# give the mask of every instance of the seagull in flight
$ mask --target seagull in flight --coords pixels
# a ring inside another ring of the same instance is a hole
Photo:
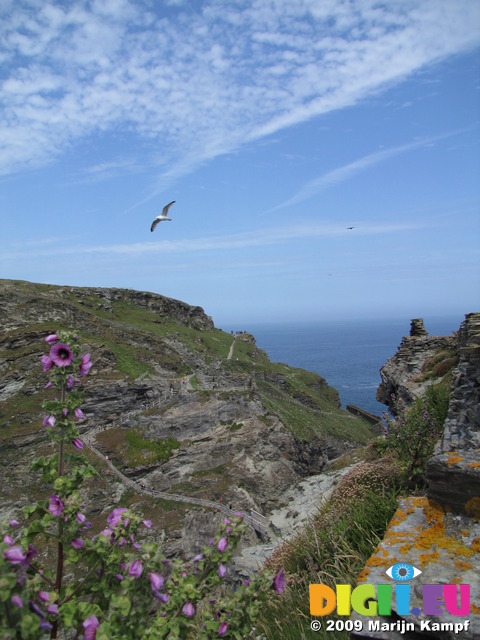
[[[348,229],[346,230],[352,230],[356,227],[351,226],[346,228]]]
[[[156,217],[152,223],[151,228],[151,232],[153,232],[158,223],[165,220],[171,221],[171,218],[167,217],[168,212],[170,208],[175,202],[176,201],[173,201],[166,205],[165,205],[160,215]]]

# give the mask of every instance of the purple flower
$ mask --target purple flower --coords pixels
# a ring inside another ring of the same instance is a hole
[[[96,631],[100,623],[95,615],[92,615],[84,621],[83,624],[85,630],[84,635],[84,640],[95,640],[96,636]]]
[[[78,419],[82,419],[86,417],[85,416],[82,410],[78,407],[74,410],[75,417]]]
[[[50,357],[54,364],[60,367],[66,367],[70,365],[73,359],[73,354],[68,344],[61,343],[57,343],[50,349]]]
[[[152,591],[153,590],[159,591],[163,586],[164,584],[164,578],[160,574],[153,572],[149,572],[149,577],[151,584]]]
[[[40,591],[38,594],[39,599],[43,602],[49,602],[50,598],[50,594],[48,592],[44,591]]]
[[[129,569],[129,575],[132,577],[136,578],[140,577],[143,571],[143,565],[141,561],[142,560],[137,559],[130,564]]]
[[[9,526],[11,527],[15,527],[19,525],[19,522],[17,520],[13,519],[12,518],[9,522]]]
[[[46,355],[42,355],[41,362],[43,367],[43,371],[46,372],[51,369],[54,365],[53,361],[50,357]]]
[[[58,336],[55,334],[48,334],[50,335],[46,336],[45,341],[46,342],[51,346],[58,342],[59,340]]]
[[[67,388],[71,389],[74,385],[74,379],[73,375],[69,375],[67,378],[67,380],[66,384]]]
[[[155,590],[151,593],[153,593],[154,597],[161,601],[162,603],[167,604],[169,601],[169,595],[167,594],[159,593],[161,592]]]
[[[83,444],[81,440],[77,438],[74,438],[72,441],[73,446],[77,449],[80,450],[83,448]]]
[[[224,578],[227,572],[227,571],[226,567],[222,564],[219,564],[218,571],[218,575],[222,578]]]
[[[3,538],[3,542],[9,545],[10,546],[12,546],[14,542],[12,538],[7,533]]]
[[[48,415],[50,416],[45,416],[43,420],[43,426],[48,426],[52,427],[55,425],[56,421],[56,417],[53,415]]]
[[[217,545],[218,550],[223,553],[225,550],[228,544],[228,540],[226,537],[222,537],[219,541]]]
[[[152,525],[152,524],[151,520],[142,520],[143,525],[147,528],[150,529]]]
[[[122,519],[122,514],[127,511],[127,509],[123,507],[118,507],[120,508],[115,508],[112,512],[107,518],[107,522],[111,527],[115,528],[117,525]]]
[[[92,364],[90,361],[90,354],[88,353],[83,356],[82,355],[79,371],[79,375],[84,376],[86,376],[92,366]]]
[[[86,518],[85,515],[80,512],[79,511],[76,515],[76,518],[79,523],[81,523],[85,522]]]
[[[41,620],[39,627],[42,630],[47,631],[51,631],[51,630],[53,627],[53,625],[46,620]]]
[[[195,610],[194,605],[190,602],[188,602],[183,606],[182,611],[187,617],[191,618],[195,614]]]
[[[30,601],[29,604],[29,609],[34,613],[40,617],[45,619],[45,614],[39,606],[32,601]]]
[[[54,494],[50,496],[49,510],[52,514],[53,515],[57,517],[61,514],[64,509],[64,504],[60,498],[56,495]]]
[[[74,538],[76,539],[72,539],[71,544],[74,549],[78,550],[82,548],[84,544],[84,542],[83,540],[79,538]]]
[[[21,546],[12,546],[4,551],[4,556],[11,564],[15,565],[20,564],[25,560],[26,556],[23,552]]]
[[[57,604],[49,604],[51,605],[47,605],[46,609],[47,613],[54,615],[58,615],[59,612]]]
[[[222,638],[225,634],[228,628],[228,624],[226,622],[222,622],[220,625],[218,632],[218,636]]]
[[[275,576],[273,580],[272,587],[273,588],[278,592],[276,593],[282,594],[283,591],[285,586],[285,579],[284,570],[282,567],[277,574]]]
[[[21,598],[18,594],[14,594],[11,598],[11,602],[16,606],[20,608],[23,608],[23,603]]]

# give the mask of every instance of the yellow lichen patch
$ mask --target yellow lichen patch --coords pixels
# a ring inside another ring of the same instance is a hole
[[[480,462],[471,462],[473,463],[469,463],[468,466],[473,468],[475,469],[479,469],[480,471]]]
[[[427,565],[435,561],[440,557],[440,553],[436,551],[432,551],[434,552],[424,553],[420,553],[419,556],[420,566],[422,569]]]
[[[480,553],[480,537],[477,537],[473,539],[471,548],[474,553]]]
[[[470,608],[471,613],[476,614],[480,614],[480,607],[476,606],[473,603],[472,605],[471,603]]]
[[[480,519],[480,497],[474,497],[465,504],[465,510],[468,516],[473,517],[476,522]]]
[[[463,571],[467,571],[469,569],[473,568],[473,564],[464,560],[460,559],[455,559],[454,562],[455,566],[459,569]]]
[[[370,572],[370,569],[365,566],[360,573],[357,578],[357,583],[359,584],[366,581],[367,577]]]
[[[464,459],[463,457],[456,455],[449,455],[446,461],[446,462],[448,465],[452,465],[463,461]]]
[[[409,552],[411,548],[411,544],[408,542],[399,547],[399,549],[400,553],[405,554]]]

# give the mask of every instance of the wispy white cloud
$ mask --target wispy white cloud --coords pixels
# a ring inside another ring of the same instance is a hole
[[[96,255],[108,256],[112,258],[122,256],[144,256],[173,254],[245,250],[249,248],[258,248],[286,244],[301,240],[317,238],[338,237],[350,233],[345,227],[338,224],[314,223],[304,223],[231,234],[184,239],[173,241],[167,240],[118,244],[78,245],[62,242],[55,247],[32,246],[29,251],[29,258],[39,258],[53,255],[79,255],[92,257]],[[367,236],[395,234],[417,230],[425,225],[417,223],[385,223],[360,225],[355,231],[356,235]],[[17,261],[25,255],[21,248],[17,250],[4,250],[0,255],[0,261]]]
[[[162,5],[144,0],[117,0],[67,3],[51,0],[20,0],[0,3],[0,58],[6,71],[0,81],[0,107],[2,111],[0,173],[6,173],[56,160],[74,144],[92,135],[135,136],[139,162],[152,162],[152,150],[160,150],[155,159],[160,175],[155,191],[213,157],[236,150],[244,144],[326,112],[345,107],[445,57],[478,46],[480,5],[470,0],[409,0],[380,4],[371,0],[320,2],[316,0],[294,0],[284,3],[208,0],[195,5],[174,0]]]
[[[317,178],[309,181],[300,188],[292,197],[263,213],[263,215],[297,204],[310,198],[324,190],[343,182],[372,167],[397,156],[413,151],[417,149],[430,147],[438,141],[458,135],[466,130],[457,130],[435,136],[423,138],[410,143],[377,151],[362,157],[343,166],[323,174]]]

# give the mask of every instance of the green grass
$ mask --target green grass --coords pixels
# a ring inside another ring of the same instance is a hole
[[[179,447],[179,443],[176,438],[170,437],[159,440],[149,440],[144,437],[139,429],[132,429],[126,432],[126,441],[128,445],[127,455],[128,459],[127,462],[129,466],[134,466],[138,464],[153,463],[160,461],[168,461],[173,451]]]

